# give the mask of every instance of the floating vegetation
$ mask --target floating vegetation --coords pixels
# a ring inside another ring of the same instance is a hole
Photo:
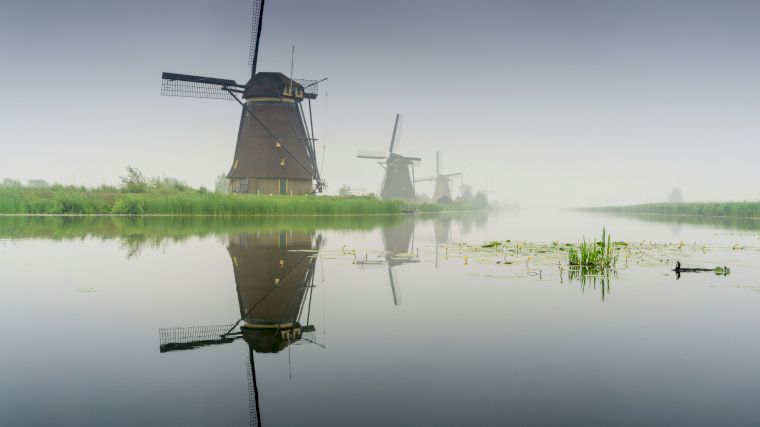
[[[717,275],[722,276],[726,276],[730,274],[730,268],[726,266],[719,266],[714,268],[713,272]]]

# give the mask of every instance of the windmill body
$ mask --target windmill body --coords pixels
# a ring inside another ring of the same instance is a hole
[[[414,184],[414,175],[413,171],[414,163],[422,160],[418,157],[410,157],[401,155],[393,151],[396,149],[400,131],[401,114],[397,114],[395,119],[393,132],[389,149],[388,154],[376,153],[369,154],[360,152],[357,158],[374,159],[380,160],[380,165],[384,167],[385,173],[380,193],[381,199],[391,199],[416,200],[416,194]]]
[[[232,80],[172,73],[162,73],[162,95],[173,96],[233,100],[238,102],[242,108],[235,153],[228,175],[230,193],[257,194],[305,194],[322,191],[326,185],[321,178],[317,164],[311,105],[311,100],[317,97],[319,81],[295,80],[278,72],[256,72],[264,6],[265,0],[253,0],[253,20],[249,61],[252,76],[244,86]],[[308,111],[308,117],[304,111],[304,102]]]
[[[418,182],[425,181],[429,181],[434,182],[434,191],[432,201],[436,203],[446,203],[452,201],[452,192],[451,190],[453,178],[455,176],[461,175],[461,173],[457,173],[445,174],[441,173],[441,166],[440,153],[436,151],[436,175],[435,177],[418,180]]]
[[[298,320],[313,276],[315,258],[311,252],[314,248],[313,233],[291,232],[269,232],[231,236],[228,248],[233,265],[241,317],[243,338],[251,344],[257,352],[278,352],[290,342],[294,342],[301,338],[303,328]]]
[[[316,162],[312,162],[308,135],[300,103],[304,100],[304,87],[281,73],[259,72],[246,85],[242,96],[247,107],[243,108],[234,158],[228,176],[231,192],[236,193],[271,194],[306,194],[312,191],[312,181],[316,173]]]

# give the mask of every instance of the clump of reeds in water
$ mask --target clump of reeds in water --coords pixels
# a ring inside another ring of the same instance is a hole
[[[586,242],[585,237],[583,241],[576,246],[572,246],[568,251],[568,263],[571,268],[575,268],[593,273],[607,271],[615,267],[617,260],[617,256],[614,249],[614,243],[603,227],[601,241]]]

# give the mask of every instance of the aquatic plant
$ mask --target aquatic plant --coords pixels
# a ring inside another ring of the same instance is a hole
[[[585,237],[582,242],[575,246],[571,246],[568,250],[567,255],[569,266],[593,270],[607,270],[614,267],[617,262],[617,257],[611,237],[606,233],[606,229],[603,228],[602,233],[601,241],[586,242]]]

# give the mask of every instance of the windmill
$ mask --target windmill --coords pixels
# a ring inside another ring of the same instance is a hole
[[[452,202],[451,183],[454,177],[462,174],[458,173],[445,174],[441,173],[441,169],[440,152],[436,151],[436,176],[434,177],[417,180],[416,182],[430,181],[435,183],[435,186],[432,200],[436,203],[447,202]]]
[[[420,162],[421,158],[402,156],[393,150],[397,148],[400,131],[401,115],[397,114],[395,119],[393,131],[388,153],[360,152],[357,157],[362,158],[380,160],[379,164],[385,169],[385,174],[380,193],[381,199],[394,199],[413,200],[416,198],[413,175],[413,170],[414,162]]]
[[[275,194],[305,194],[323,191],[326,185],[320,174],[317,161],[311,104],[311,100],[318,96],[318,84],[325,80],[295,80],[290,77],[278,72],[256,72],[265,0],[253,0],[252,29],[249,57],[250,77],[246,84],[240,84],[233,80],[163,72],[162,77],[161,95],[171,96],[233,100],[242,106],[242,110],[235,152],[231,168],[227,176],[231,193]],[[303,106],[304,99],[308,106],[308,122]]]
[[[313,233],[293,232],[285,233],[265,232],[230,236],[228,249],[233,265],[240,312],[240,318],[232,324],[159,329],[160,352],[164,353],[230,343],[241,338],[248,344],[247,364],[250,420],[251,426],[261,426],[261,414],[254,359],[254,353],[278,353],[286,348],[304,343],[312,343],[325,348],[314,339],[315,327],[309,323],[317,253],[322,242],[321,236],[313,237]],[[306,318],[302,325],[304,314]]]

